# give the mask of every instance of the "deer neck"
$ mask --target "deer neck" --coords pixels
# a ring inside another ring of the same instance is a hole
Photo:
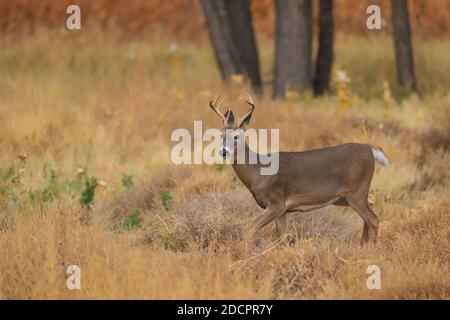
[[[232,166],[235,172],[239,178],[244,184],[248,189],[252,190],[252,188],[257,182],[260,178],[260,168],[261,164],[260,163],[259,154],[250,149],[246,142],[245,144],[245,162],[241,164],[237,162],[237,156],[238,155],[234,154],[234,160]],[[256,163],[250,163],[250,159],[256,159]]]

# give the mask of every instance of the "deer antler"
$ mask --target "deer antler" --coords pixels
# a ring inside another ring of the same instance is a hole
[[[249,94],[247,94],[249,99],[249,101],[247,100],[244,101],[250,106],[250,110],[242,117],[239,117],[238,123],[238,127],[240,127],[240,126],[245,119],[252,114],[255,108],[254,102]]]
[[[222,104],[223,100],[219,98],[221,97],[219,96],[218,95],[214,101],[210,101],[209,106],[210,104],[211,109],[221,117],[225,124],[226,122],[227,124],[227,119],[224,115],[220,110],[220,105]]]

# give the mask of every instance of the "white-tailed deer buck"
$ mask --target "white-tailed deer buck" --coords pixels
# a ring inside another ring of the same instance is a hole
[[[388,159],[382,150],[374,148],[366,144],[353,143],[341,144],[336,146],[299,152],[279,152],[279,171],[273,175],[261,175],[260,167],[264,165],[259,161],[260,156],[250,149],[245,140],[244,131],[249,123],[255,107],[251,98],[246,102],[250,107],[249,112],[235,123],[233,113],[230,109],[223,114],[219,109],[222,102],[219,97],[210,102],[210,106],[223,120],[222,146],[218,153],[224,158],[234,157],[232,163],[233,169],[239,178],[252,194],[258,205],[264,209],[264,213],[253,222],[253,234],[272,221],[275,221],[280,238],[285,235],[287,230],[286,214],[293,212],[304,212],[330,205],[349,206],[355,210],[364,221],[363,233],[361,243],[366,243],[371,237],[375,240],[378,232],[379,219],[370,206],[368,200],[368,196],[370,185],[374,171],[374,165],[375,159],[383,165],[388,165]],[[257,162],[251,165],[248,161],[241,164],[236,160],[238,147],[245,149],[245,157],[249,160],[249,155],[256,156]]]

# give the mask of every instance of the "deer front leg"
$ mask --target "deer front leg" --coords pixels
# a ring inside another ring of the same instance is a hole
[[[287,214],[283,213],[275,219],[275,221],[279,237],[281,240],[286,241],[286,243],[290,245],[294,245],[295,244],[295,240],[292,235],[293,234],[287,233]]]
[[[276,218],[285,213],[285,211],[284,207],[275,205],[270,205],[272,206],[268,206],[264,211],[263,214],[254,220],[252,228],[252,236],[254,236],[259,230],[272,221]]]
[[[281,238],[285,237],[285,236],[287,232],[287,223],[286,214],[282,214],[275,219],[276,226],[279,237]]]

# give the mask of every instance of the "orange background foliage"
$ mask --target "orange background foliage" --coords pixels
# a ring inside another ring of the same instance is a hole
[[[65,24],[67,6],[71,4],[77,4],[81,7],[82,15],[82,27],[87,30],[97,28],[109,31],[113,30],[121,35],[128,37],[140,36],[146,33],[157,32],[179,38],[188,38],[192,39],[204,34],[205,26],[198,0],[154,0],[148,1],[134,0],[15,0],[0,0],[0,29],[3,34],[15,35],[36,33],[43,28],[64,28]],[[425,37],[448,36],[450,28],[450,0],[409,0],[410,16],[414,35]],[[390,0],[335,0],[335,10],[336,26],[338,32],[361,34],[368,32],[365,23],[367,17],[366,9],[369,4],[376,4],[380,5],[385,28],[383,32],[390,31]],[[252,0],[252,9],[254,16],[254,24],[259,36],[272,37],[274,29],[274,0]],[[314,0],[314,20],[317,20],[318,0]]]

